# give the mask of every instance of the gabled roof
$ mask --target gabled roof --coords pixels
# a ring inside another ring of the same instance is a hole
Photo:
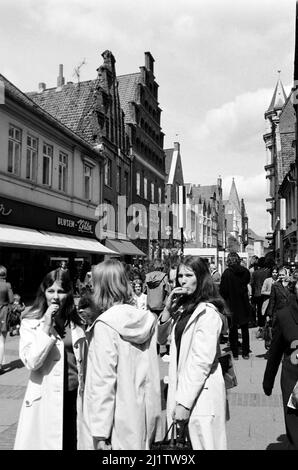
[[[164,152],[166,157],[165,160],[165,166],[167,177],[166,184],[170,184],[172,185],[177,182],[180,184],[184,184],[183,175],[182,165],[180,151],[180,147],[178,143],[177,147],[169,149],[165,149]]]
[[[119,97],[121,106],[125,114],[125,122],[127,123],[131,122],[133,116],[131,116],[129,102],[136,102],[136,95],[137,89],[141,79],[141,72],[137,73],[129,74],[125,75],[117,76],[118,84]]]
[[[282,109],[283,106],[287,98],[284,88],[280,79],[279,79],[276,85],[271,102],[268,109],[265,113],[270,113],[270,112]]]
[[[26,95],[33,100],[38,105],[74,132],[84,139],[91,143],[93,142],[92,135],[92,115],[94,99],[94,93],[97,82],[97,79],[76,83],[69,83],[64,85],[59,92],[57,88],[47,89],[40,93],[36,92],[30,92]]]
[[[174,150],[173,148],[169,149],[166,149],[164,150],[165,154],[165,172],[168,176],[169,175],[171,167]]]
[[[2,75],[0,73],[0,80],[4,83],[5,91],[5,95],[11,97],[11,98],[27,108],[46,122],[68,135],[69,137],[78,141],[83,145],[87,146],[91,149],[94,150],[90,144],[86,139],[75,132],[72,128],[68,126],[50,112],[49,112],[41,106],[39,105],[38,100],[36,102],[32,97],[31,99],[31,94],[25,94],[14,85]]]
[[[228,202],[228,204],[234,205],[240,212],[241,208],[241,207],[239,198],[235,182],[233,177]]]
[[[210,198],[214,196],[214,192],[217,196],[217,189],[218,189],[217,185],[204,185],[206,186],[200,185],[193,185],[192,187],[193,201],[197,204],[201,199],[201,201],[206,200],[208,204],[210,202]]]
[[[265,239],[265,238],[260,236],[255,233],[252,229],[248,228],[248,237],[251,238],[256,241],[264,241]]]

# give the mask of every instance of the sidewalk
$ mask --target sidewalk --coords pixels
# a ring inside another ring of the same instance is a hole
[[[250,346],[252,353],[249,360],[244,360],[240,354],[238,361],[234,361],[234,367],[236,371],[238,382],[238,386],[228,391],[228,395],[230,412],[230,419],[227,424],[228,444],[228,449],[233,450],[286,450],[286,444],[285,427],[284,423],[282,399],[280,387],[280,369],[276,378],[272,395],[268,398],[264,393],[262,387],[263,377],[266,365],[264,341],[256,339],[255,335],[258,328],[252,328],[250,331]]]
[[[239,355],[239,361],[234,361],[238,382],[238,386],[228,391],[230,414],[230,419],[227,424],[228,450],[281,450],[286,449],[285,438],[285,431],[281,395],[279,383],[280,371],[277,376],[272,396],[267,398],[262,391],[262,381],[266,363],[264,356],[264,342],[255,338],[256,328],[250,330],[250,337],[252,353],[249,360],[244,360]],[[0,450],[12,449],[13,445],[19,413],[28,380],[29,373],[18,358],[18,350],[19,336],[8,337],[6,343],[6,362],[7,372],[0,376]],[[160,360],[161,379],[167,373],[168,364]],[[163,399],[163,410],[166,404]]]

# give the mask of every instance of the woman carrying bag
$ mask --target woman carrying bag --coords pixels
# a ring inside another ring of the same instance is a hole
[[[158,329],[158,340],[160,344],[164,344],[171,329],[171,342],[169,372],[169,385],[167,405],[167,420],[169,428],[174,419],[177,423],[182,428],[188,421],[188,430],[193,450],[223,450],[227,448],[226,431],[226,391],[221,367],[218,360],[221,354],[219,344],[220,336],[224,322],[222,315],[224,304],[223,300],[219,298],[206,263],[200,258],[186,256],[179,266],[177,272],[177,287],[172,290],[166,302],[166,307],[159,318]]]

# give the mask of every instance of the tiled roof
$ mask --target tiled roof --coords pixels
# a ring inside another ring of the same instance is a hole
[[[119,76],[117,76],[118,83],[118,87],[120,102],[122,108],[125,114],[125,122],[127,123],[132,122],[133,118],[130,112],[130,108],[129,103],[136,100],[136,93],[139,82],[140,84],[141,73],[135,73]]]
[[[213,197],[214,193],[218,194],[217,193],[217,189],[218,189],[217,185],[208,185],[204,186],[198,185],[193,185],[192,189],[193,199],[195,203],[199,203],[199,199],[204,200],[206,200],[206,203],[210,202],[210,198]]]
[[[165,154],[165,172],[168,176],[169,175],[171,167],[174,150],[173,148],[171,149],[166,149],[164,150]]]
[[[248,231],[248,236],[256,241],[264,241],[265,239],[265,238],[256,234],[253,230],[249,228]]]
[[[47,89],[40,93],[36,92],[30,92],[26,95],[31,98],[34,102],[81,137],[92,144],[92,116],[94,95],[93,95],[97,81],[96,79],[83,82],[65,84],[59,92],[56,88]]]
[[[39,104],[38,100],[35,100],[33,95],[38,95],[34,93],[25,94],[14,85],[2,75],[0,73],[0,81],[4,82],[5,91],[5,95],[10,97],[26,107],[31,109],[31,111],[40,116],[44,121],[57,128],[61,131],[66,133],[73,138],[80,141],[84,145],[88,145],[90,148],[90,143],[82,136],[77,135],[73,129],[69,126],[64,123],[56,116]]]

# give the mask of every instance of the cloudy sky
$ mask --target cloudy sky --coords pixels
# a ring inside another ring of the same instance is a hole
[[[37,90],[38,82],[45,82],[48,88],[55,86],[60,62],[64,65],[65,81],[75,81],[74,68],[85,59],[86,64],[81,67],[81,81],[96,78],[96,69],[102,62],[101,53],[107,49],[112,51],[116,59],[117,75],[137,72],[144,63],[144,52],[149,50],[155,59],[155,75],[159,88],[159,102],[162,109],[162,127],[165,134],[165,148],[172,147],[174,141],[180,141],[185,183],[214,184],[220,174],[223,180],[224,197],[227,197],[234,176],[240,198],[245,198],[250,227],[263,237],[269,229],[269,219],[266,211],[265,148],[262,136],[265,131],[264,111],[268,108],[278,77],[278,69],[287,94],[292,86],[293,74],[295,19],[295,0],[131,0],[0,0],[0,72],[23,91]]]

